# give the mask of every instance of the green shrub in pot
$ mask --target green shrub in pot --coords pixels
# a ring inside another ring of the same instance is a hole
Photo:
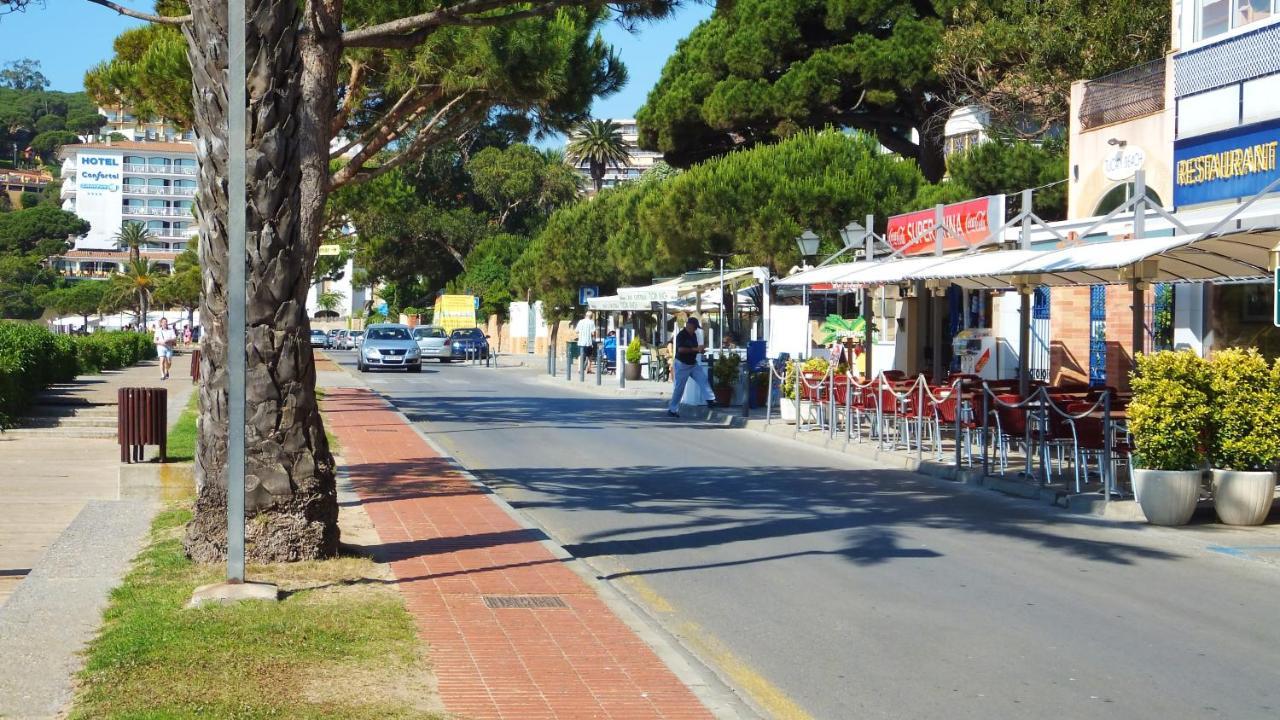
[[[713,387],[718,388],[733,388],[738,380],[742,362],[742,358],[736,354],[726,354],[716,359],[713,369]]]
[[[642,345],[639,337],[633,337],[626,349],[625,356],[626,362],[634,364],[641,361]]]
[[[1199,469],[1203,464],[1211,411],[1209,399],[1209,370],[1207,362],[1189,351],[1167,351],[1153,354],[1139,354],[1131,385],[1133,397],[1128,409],[1129,429],[1133,437],[1137,465],[1146,469],[1176,471]]]
[[[1209,463],[1213,470],[1213,492],[1216,513],[1224,523],[1236,525],[1256,525],[1264,521],[1273,504],[1275,485],[1275,465],[1280,456],[1280,364],[1273,368],[1256,349],[1227,348],[1216,352],[1210,363],[1210,399],[1212,406],[1208,450]]]
[[[1201,477],[1211,419],[1209,364],[1190,351],[1138,354],[1136,370],[1132,377],[1133,398],[1128,409],[1128,421],[1134,444],[1133,471],[1134,492],[1149,522],[1162,525],[1180,525],[1190,521],[1200,495]]]

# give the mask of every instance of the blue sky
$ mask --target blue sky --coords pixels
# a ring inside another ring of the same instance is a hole
[[[125,29],[140,23],[80,0],[48,0],[43,10],[37,6],[25,12],[0,17],[0,63],[28,57],[39,61],[54,90],[77,91],[82,89],[83,75],[87,69],[111,56],[113,39]],[[604,29],[605,38],[617,48],[629,71],[630,80],[625,88],[614,96],[596,101],[592,115],[611,118],[633,117],[659,76],[666,59],[674,50],[676,43],[713,12],[710,5],[689,4],[677,11],[674,17],[662,22],[645,25],[636,33],[629,33],[613,23]],[[134,0],[122,4],[139,9],[149,9],[152,3]]]

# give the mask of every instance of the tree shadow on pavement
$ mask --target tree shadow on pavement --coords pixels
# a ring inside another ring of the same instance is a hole
[[[914,527],[933,528],[1006,538],[1012,543],[1031,543],[1048,552],[1044,559],[1079,559],[1129,565],[1140,559],[1171,560],[1180,556],[1167,551],[1118,540],[1095,541],[1072,531],[1097,525],[1081,518],[1060,517],[996,497],[964,491],[951,492],[905,471],[779,466],[747,467],[682,467],[642,466],[599,468],[517,468],[483,473],[484,479],[520,497],[514,504],[522,509],[612,513],[635,517],[634,523],[589,533],[565,548],[576,557],[633,556],[768,541],[759,547],[794,550],[726,564],[743,564],[800,555],[841,555],[857,565],[873,565],[897,559],[925,559],[942,557],[936,550],[910,546],[904,538]],[[666,568],[655,572],[703,567],[694,563],[685,568]],[[843,546],[829,550],[832,537]],[[827,534],[811,541],[803,538],[817,534]]]

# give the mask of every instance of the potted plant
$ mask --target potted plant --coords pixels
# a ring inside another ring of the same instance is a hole
[[[771,373],[770,370],[758,370],[751,373],[749,378],[751,391],[751,407],[756,408],[765,406],[768,401],[769,382]]]
[[[723,406],[732,404],[734,392],[739,378],[742,360],[737,354],[725,354],[716,359],[713,369],[713,389],[717,404]]]
[[[626,365],[625,366],[625,379],[629,381],[635,381],[640,379],[641,375],[641,364],[640,364],[642,349],[642,345],[639,337],[633,337],[626,349],[625,354]]]
[[[1215,510],[1222,523],[1234,525],[1259,525],[1265,520],[1272,507],[1276,484],[1275,466],[1280,454],[1280,362],[1272,369],[1256,349],[1231,348],[1217,351],[1210,363],[1212,409],[1209,454]]]
[[[796,423],[798,413],[796,399],[796,382],[797,362],[793,360],[787,360],[785,367],[784,379],[781,388],[781,399],[779,404],[780,416],[785,423],[792,424]]]
[[[1129,427],[1134,443],[1133,472],[1134,492],[1149,523],[1161,525],[1182,525],[1189,521],[1199,499],[1207,433],[1211,414],[1208,363],[1189,351],[1166,352],[1139,354],[1132,380],[1133,399],[1128,408]]]

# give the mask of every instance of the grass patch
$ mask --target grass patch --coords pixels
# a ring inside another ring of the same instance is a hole
[[[180,534],[191,512],[171,509],[161,513],[153,522],[150,540],[121,586],[113,592],[102,631],[88,648],[71,718],[369,718],[438,719],[434,687],[412,621],[396,591],[385,583],[386,569],[367,560],[349,557],[328,561],[250,567],[252,578],[277,582],[288,595],[280,602],[182,609],[195,586],[221,580],[223,567],[192,564],[182,553]]]
[[[166,451],[170,462],[194,462],[197,431],[196,424],[198,412],[198,392],[193,392],[174,426],[168,435]]]
[[[197,431],[196,423],[198,414],[198,393],[193,391],[177,422],[169,433],[166,448],[169,461],[175,463],[194,462]],[[326,427],[326,434],[331,454],[340,455],[340,445],[337,439]],[[322,388],[316,388],[317,401],[324,399],[324,394]]]

